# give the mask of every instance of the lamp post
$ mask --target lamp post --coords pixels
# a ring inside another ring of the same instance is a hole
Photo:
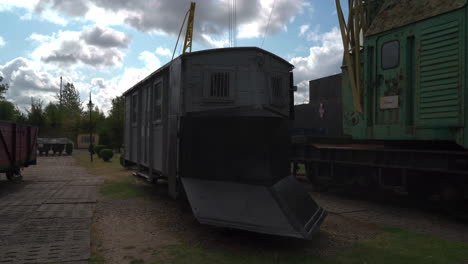
[[[93,142],[92,125],[92,103],[91,92],[90,90],[89,104],[88,102],[89,114],[89,128],[90,138],[89,136],[90,142],[89,150],[90,154],[90,161],[93,162],[93,158],[94,150]]]

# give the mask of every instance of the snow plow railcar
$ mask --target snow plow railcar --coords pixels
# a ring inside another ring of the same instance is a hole
[[[310,239],[326,216],[326,212],[316,204],[304,187],[290,176],[289,151],[289,119],[293,111],[293,94],[292,65],[278,56],[258,48],[243,47],[207,50],[184,54],[154,72],[125,93],[125,149],[124,164],[132,164],[137,166],[139,173],[151,181],[159,177],[167,178],[170,197],[176,198],[184,191],[199,223],[272,234]]]

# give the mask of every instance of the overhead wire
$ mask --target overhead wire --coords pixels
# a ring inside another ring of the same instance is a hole
[[[237,44],[236,40],[237,34],[237,16],[236,12],[237,6],[236,0],[227,0],[226,2],[228,6],[228,20],[229,18],[228,27],[228,38],[229,36],[228,45],[230,47],[235,47]]]
[[[262,42],[260,46],[262,49],[265,39],[265,38],[268,33],[268,31],[272,15],[273,11],[275,7],[276,0],[273,0],[272,8],[271,9],[267,24],[263,37]]]

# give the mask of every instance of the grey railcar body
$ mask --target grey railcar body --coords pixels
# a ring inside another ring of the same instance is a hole
[[[169,195],[176,199],[180,191],[185,191],[195,216],[201,223],[249,230],[258,232],[308,238],[316,231],[326,214],[310,197],[300,184],[290,177],[288,128],[293,98],[292,65],[278,56],[258,48],[246,47],[207,50],[184,54],[163,66],[125,92],[125,163],[137,165],[139,171],[151,181],[156,177],[168,178]]]

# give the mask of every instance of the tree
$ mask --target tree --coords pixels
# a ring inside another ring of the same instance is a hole
[[[73,84],[74,83],[67,83],[64,87],[62,91],[62,93],[61,106],[67,111],[72,113],[81,114],[83,110],[82,108],[82,104],[79,93],[75,88]]]
[[[12,103],[8,101],[4,100],[0,100],[0,120],[9,121],[23,124],[27,124],[28,122],[26,115]]]
[[[54,129],[58,129],[61,127],[62,121],[62,113],[60,110],[60,105],[53,103],[49,103],[46,107],[44,111],[45,113],[46,119],[48,126],[49,126]]]
[[[112,100],[112,107],[109,114],[108,121],[109,119],[110,137],[113,146],[112,147],[120,149],[122,147],[123,143],[124,120],[125,99],[122,95]]]
[[[43,102],[40,100],[31,98],[31,105],[30,110],[27,110],[27,119],[29,124],[36,126],[41,130],[43,129],[46,123],[46,118],[45,113],[43,107]]]
[[[0,101],[6,100],[5,99],[4,94],[6,93],[9,87],[9,85],[5,83],[6,84],[2,84],[1,82],[3,81],[3,77],[1,76],[0,75]]]
[[[15,110],[15,116],[14,118],[16,123],[25,124],[29,123],[28,122],[28,120],[26,114],[22,111],[16,106],[14,112]]]
[[[15,121],[15,108],[14,104],[8,101],[4,100],[0,100],[0,120],[9,121]]]
[[[82,107],[82,103],[80,99],[79,93],[74,86],[73,83],[67,83],[64,87],[62,91],[62,98],[61,103],[59,107],[62,120],[62,135],[71,139],[76,140],[77,136],[80,131],[81,117],[83,111]]]
[[[14,121],[15,113],[15,106],[10,102],[5,100],[4,94],[5,94],[8,89],[8,84],[2,84],[3,78],[4,77],[0,76],[0,120],[10,121]]]

